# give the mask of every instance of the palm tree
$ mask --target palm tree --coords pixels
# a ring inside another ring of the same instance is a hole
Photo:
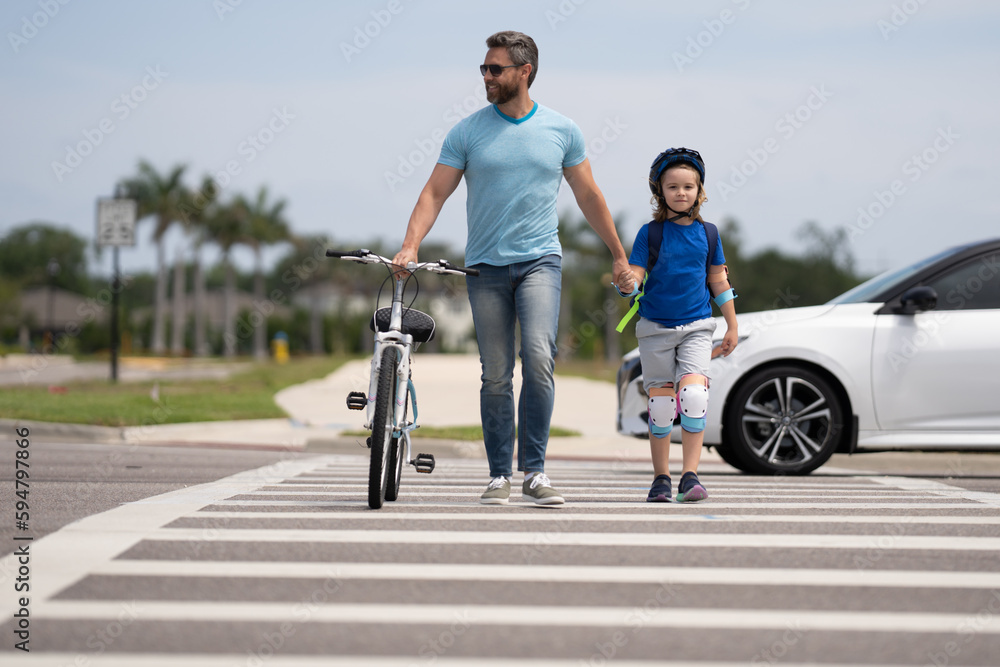
[[[200,190],[196,192],[186,192],[182,210],[182,220],[186,230],[193,238],[193,309],[194,329],[193,342],[195,356],[207,356],[209,352],[206,335],[205,298],[205,278],[201,263],[201,249],[204,243],[211,240],[208,222],[216,212],[218,192],[215,182],[210,176],[204,176]]]
[[[247,214],[246,238],[242,241],[254,251],[254,286],[255,304],[265,304],[262,250],[266,246],[290,240],[292,236],[287,222],[282,215],[287,202],[283,198],[273,203],[268,203],[268,193],[265,186],[261,186],[254,201],[249,203],[243,197],[238,197],[239,205],[245,209]],[[260,313],[261,322],[252,316],[249,323],[253,328],[253,349],[254,357],[259,360],[267,357],[266,338],[266,317],[270,311]]]
[[[225,270],[225,282],[223,300],[224,331],[223,336],[223,352],[225,357],[235,357],[237,346],[235,323],[235,275],[231,260],[231,248],[246,241],[248,212],[243,203],[238,199],[229,204],[213,206],[211,215],[205,219],[207,237],[219,246],[222,252],[222,260]]]
[[[154,320],[151,346],[154,354],[163,354],[165,347],[164,330],[167,286],[166,281],[165,253],[163,237],[172,224],[181,218],[180,210],[183,197],[183,185],[181,181],[186,165],[178,165],[164,175],[157,172],[153,166],[144,160],[138,165],[138,176],[123,180],[120,184],[126,196],[138,201],[138,220],[153,217],[155,221],[153,238],[157,246],[157,273],[154,306]]]

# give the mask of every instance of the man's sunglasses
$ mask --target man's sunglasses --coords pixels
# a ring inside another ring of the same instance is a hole
[[[488,65],[484,64],[479,66],[480,72],[484,77],[488,71],[492,76],[497,77],[501,75],[503,70],[509,68],[519,67],[522,65],[516,65],[502,66],[495,64]]]

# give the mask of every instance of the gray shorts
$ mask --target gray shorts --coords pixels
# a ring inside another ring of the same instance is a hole
[[[642,367],[644,389],[648,392],[651,387],[662,387],[672,382],[676,386],[681,376],[689,374],[699,374],[708,377],[708,367],[711,359],[712,337],[717,325],[715,319],[707,318],[677,327],[668,327],[641,317],[636,326],[636,331]]]

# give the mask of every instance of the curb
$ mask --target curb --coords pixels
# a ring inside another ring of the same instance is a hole
[[[51,439],[60,442],[87,442],[101,444],[112,444],[125,442],[123,429],[119,427],[109,427],[66,423],[46,422],[23,420],[0,419],[0,429],[10,432],[20,428],[27,428],[33,438]]]

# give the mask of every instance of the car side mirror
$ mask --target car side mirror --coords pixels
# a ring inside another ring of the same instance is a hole
[[[900,298],[900,307],[897,312],[904,314],[912,314],[923,311],[932,310],[936,307],[938,297],[935,290],[929,286],[916,286],[906,291]]]

